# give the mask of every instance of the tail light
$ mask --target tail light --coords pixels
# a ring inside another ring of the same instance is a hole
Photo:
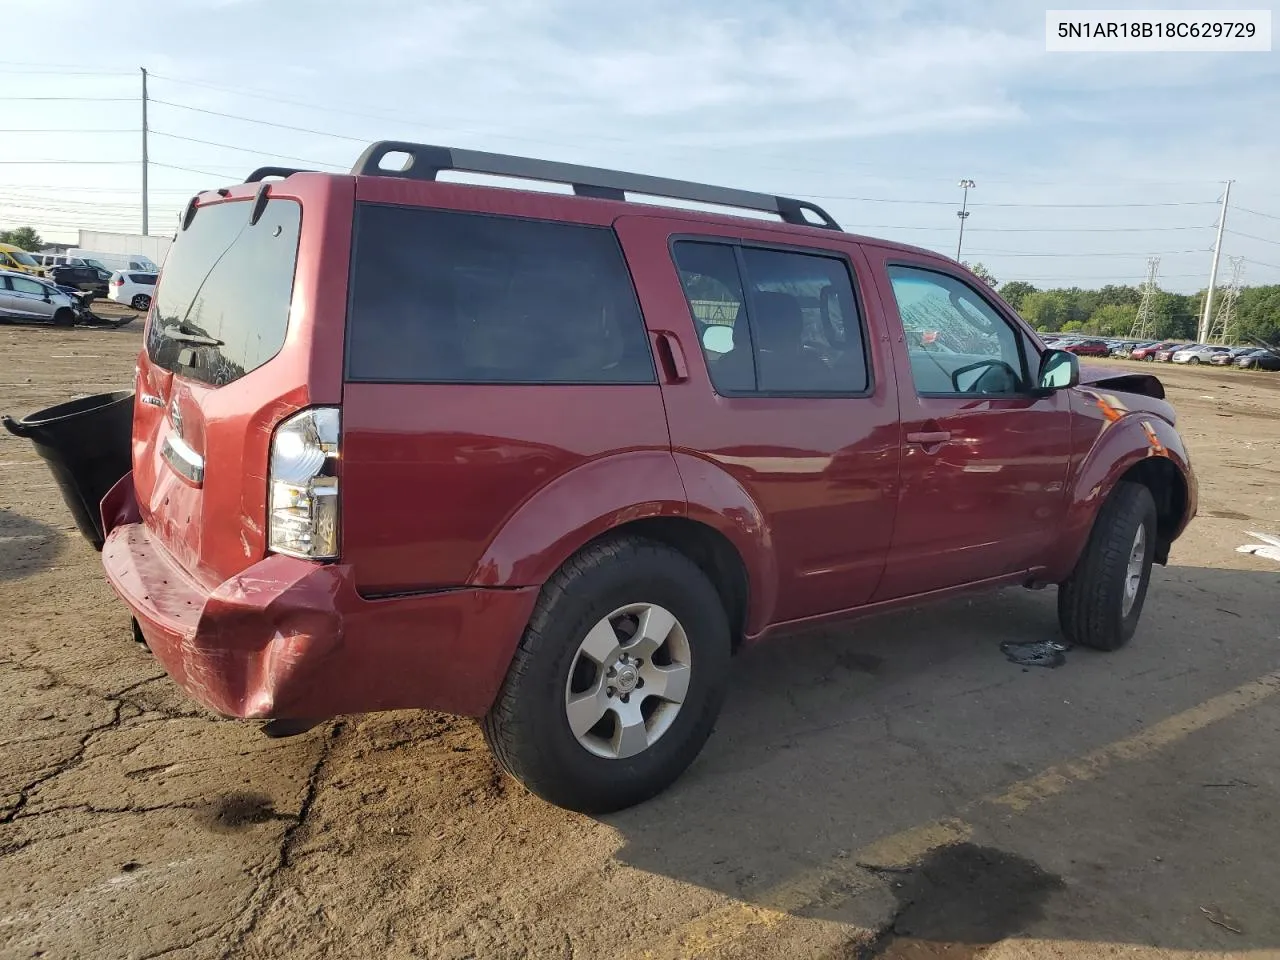
[[[318,407],[305,410],[281,422],[276,429],[271,442],[269,476],[269,549],[278,553],[310,559],[335,559],[339,554],[339,479],[338,474],[340,411],[335,407]]]
[[[124,286],[124,281],[123,277],[116,277],[111,281],[114,286]]]

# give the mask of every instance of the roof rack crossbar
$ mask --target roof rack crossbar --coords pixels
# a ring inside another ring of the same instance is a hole
[[[440,171],[450,170],[572,185],[575,195],[624,201],[628,193],[759,211],[776,214],[786,223],[840,229],[839,225],[825,210],[811,202],[768,194],[607,169],[501,154],[400,141],[381,141],[371,144],[361,155],[350,172],[354,175],[394,177],[434,181]],[[381,162],[390,154],[405,154],[409,159],[400,169],[384,168]],[[806,211],[821,219],[818,224],[806,216]]]

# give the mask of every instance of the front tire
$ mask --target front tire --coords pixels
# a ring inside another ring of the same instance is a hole
[[[1202,361],[1197,357],[1193,356],[1188,359],[1188,363],[1193,365],[1197,365]]]
[[[60,327],[70,327],[74,325],[76,319],[74,311],[70,308],[64,307],[58,309],[53,316],[53,324]]]
[[[1117,650],[1132,638],[1140,618],[1149,584],[1157,531],[1156,507],[1150,491],[1142,484],[1123,481],[1118,483],[1098,513],[1085,548],[1071,576],[1059,586],[1058,611],[1062,632],[1070,643],[1105,651]]]
[[[608,813],[647,800],[674,782],[695,758],[709,736],[727,688],[730,648],[729,623],[718,593],[701,569],[682,553],[659,542],[636,537],[620,537],[593,544],[569,560],[544,587],[496,701],[481,724],[485,738],[501,766],[534,793],[551,803],[588,814]]]

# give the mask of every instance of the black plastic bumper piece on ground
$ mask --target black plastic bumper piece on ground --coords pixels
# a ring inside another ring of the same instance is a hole
[[[46,462],[81,533],[100,551],[105,542],[99,505],[110,488],[131,470],[133,391],[115,391],[74,400],[39,411],[19,420],[4,415],[0,420],[11,433],[31,440],[38,455]]]

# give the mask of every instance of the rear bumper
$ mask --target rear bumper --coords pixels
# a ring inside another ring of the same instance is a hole
[[[357,595],[349,568],[272,555],[211,590],[192,580],[140,522],[115,527],[107,538],[101,555],[109,582],[134,615],[152,652],[188,696],[229,717],[322,719],[341,714],[405,708],[429,708],[462,715],[482,716],[493,703],[536,599],[537,589],[464,589],[371,601]]]

